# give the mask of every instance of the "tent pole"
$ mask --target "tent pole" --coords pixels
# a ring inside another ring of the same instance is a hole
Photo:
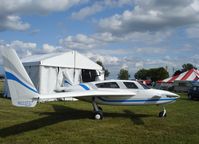
[[[75,74],[76,62],[76,51],[72,51],[74,52],[74,66],[73,79],[73,85],[75,82]]]

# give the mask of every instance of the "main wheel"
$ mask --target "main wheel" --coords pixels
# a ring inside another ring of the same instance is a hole
[[[98,111],[94,113],[94,119],[99,120],[103,119],[103,113],[99,111]]]
[[[165,112],[163,111],[162,110],[159,114],[159,117],[166,117],[167,116]]]

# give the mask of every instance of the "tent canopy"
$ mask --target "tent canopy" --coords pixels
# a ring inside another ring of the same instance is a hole
[[[70,51],[72,52],[60,53],[51,54],[43,55],[37,55],[22,59],[23,65],[26,66],[35,66],[39,65],[43,66],[58,67],[72,68],[81,69],[101,70],[102,70],[102,67],[83,55],[75,51]]]
[[[167,78],[163,80],[158,81],[158,83],[172,83],[177,80],[184,81],[199,81],[199,70],[193,69],[190,70],[185,72],[184,72],[179,75],[174,76]]]

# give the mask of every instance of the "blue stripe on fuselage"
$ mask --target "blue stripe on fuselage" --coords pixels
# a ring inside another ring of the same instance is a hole
[[[84,84],[82,83],[78,84],[83,88],[85,89],[83,90],[90,90],[90,88]]]
[[[177,99],[175,98],[169,98],[155,99],[143,99],[131,100],[127,99],[129,100],[119,100],[105,99],[101,97],[98,97],[98,99],[104,102],[121,102],[122,104],[122,102],[126,103],[135,102],[150,102],[165,101],[172,100],[173,101]]]
[[[66,80],[64,80],[64,83],[68,83],[69,85],[73,85],[71,83]]]
[[[6,78],[8,80],[12,80],[17,82],[30,90],[36,93],[38,93],[38,91],[34,89],[27,85],[16,77],[16,76],[9,72],[5,72]]]

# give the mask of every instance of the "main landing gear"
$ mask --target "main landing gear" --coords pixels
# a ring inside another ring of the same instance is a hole
[[[102,120],[103,118],[103,112],[102,108],[98,106],[95,100],[95,97],[92,98],[92,103],[94,111],[94,113],[93,118],[97,120]],[[159,117],[161,117],[162,118],[167,116],[165,107],[163,105],[162,107],[162,111],[159,112]]]
[[[166,110],[164,106],[161,107],[164,109],[160,112],[159,113],[159,117],[166,117]]]
[[[95,101],[95,97],[93,97],[92,102],[93,107],[94,111],[94,117],[93,115],[94,119],[99,120],[103,119],[103,112],[102,108],[97,105]]]

